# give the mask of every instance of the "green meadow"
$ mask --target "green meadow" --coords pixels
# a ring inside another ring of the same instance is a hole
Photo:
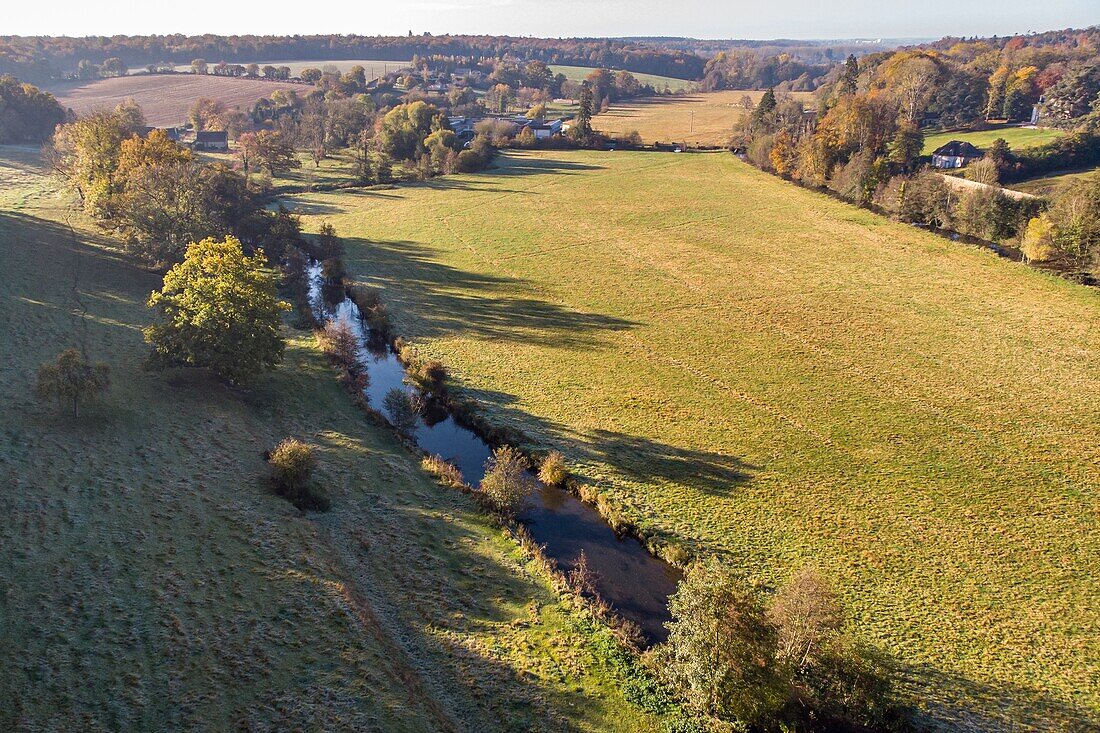
[[[926,136],[922,155],[930,155],[936,149],[949,142],[956,140],[969,142],[983,151],[999,138],[1007,142],[1011,150],[1020,150],[1041,145],[1052,141],[1063,135],[1064,131],[1051,128],[1029,128],[1014,126],[1003,126],[975,132],[943,132]]]
[[[630,72],[641,84],[648,84],[652,86],[659,92],[663,91],[667,85],[671,91],[676,92],[694,90],[695,82],[688,80],[639,72]],[[571,81],[580,82],[599,67],[572,66],[555,64],[550,66],[552,73],[565,75]]]
[[[228,389],[197,374],[147,372],[141,329],[150,319],[144,301],[160,277],[134,267],[73,208],[72,198],[42,174],[33,149],[0,147],[0,321],[4,358],[0,363],[0,482],[5,516],[0,525],[0,701],[0,730],[331,730],[450,731],[531,730],[630,731],[659,729],[662,721],[625,700],[620,668],[611,663],[609,633],[553,590],[546,573],[462,494],[435,484],[388,431],[372,426],[342,391],[309,332],[292,330],[284,363],[250,390]],[[33,398],[34,370],[62,349],[80,344],[111,367],[112,390],[75,419]],[[289,434],[319,446],[320,479],[334,503],[329,513],[302,515],[268,489],[264,451]]]
[[[287,199],[314,229],[327,219],[347,238],[349,267],[356,277],[380,289],[402,335],[448,366],[458,396],[476,399],[491,422],[521,430],[533,448],[559,448],[579,478],[596,486],[645,533],[681,541],[698,553],[722,554],[767,588],[806,564],[817,567],[841,589],[856,632],[896,660],[921,710],[920,722],[938,729],[1064,730],[1100,720],[1100,533],[1095,504],[1100,468],[1100,294],[1091,290],[782,182],[724,154],[509,152],[488,173],[451,177],[395,190],[303,194]]]

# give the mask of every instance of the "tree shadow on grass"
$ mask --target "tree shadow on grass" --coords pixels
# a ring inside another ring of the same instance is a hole
[[[488,407],[489,419],[495,424],[515,426],[523,438],[532,442],[529,447],[536,450],[559,449],[575,464],[588,465],[601,464],[610,466],[627,481],[641,483],[665,482],[695,489],[712,495],[727,496],[738,486],[748,482],[759,467],[727,454],[672,445],[652,438],[601,429],[582,431],[532,414],[517,407],[518,397],[500,391],[465,388],[459,385],[458,390],[461,396],[467,396]],[[599,479],[586,474],[582,466],[576,478],[598,483]]]
[[[927,665],[902,665],[899,673],[906,687],[930,691],[933,698],[919,700],[918,721],[930,722],[939,729],[990,731],[996,733],[1017,733],[1021,731],[1063,731],[1067,733],[1100,733],[1100,715],[1054,693],[1004,682],[980,682]]]
[[[357,276],[361,282],[381,290],[384,300],[399,323],[415,321],[417,326],[409,332],[423,338],[466,335],[476,338],[553,346],[560,348],[590,348],[600,345],[599,334],[635,328],[635,322],[609,315],[568,309],[539,297],[523,295],[526,281],[501,275],[467,271],[439,261],[431,247],[410,241],[371,241],[360,238],[347,238],[349,270],[370,275]]]

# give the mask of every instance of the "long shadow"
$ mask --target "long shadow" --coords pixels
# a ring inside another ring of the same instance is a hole
[[[671,445],[651,438],[606,430],[582,431],[530,413],[517,407],[518,397],[500,391],[479,389],[461,389],[461,393],[491,407],[494,421],[506,425],[518,425],[525,436],[540,443],[532,448],[558,448],[579,464],[608,464],[630,482],[667,482],[726,497],[737,487],[751,480],[753,472],[759,468],[732,455]],[[596,479],[585,475],[582,469],[578,476],[581,480]]]
[[[933,691],[937,699],[921,699],[918,720],[924,719],[942,730],[976,730],[1009,733],[1024,731],[1064,731],[1068,733],[1100,733],[1100,714],[1050,692],[1005,682],[980,682],[927,665],[903,666],[900,673],[910,687]]]
[[[416,321],[415,333],[420,337],[441,337],[447,335],[470,335],[475,337],[572,348],[593,347],[599,344],[598,333],[605,331],[619,331],[636,327],[635,322],[612,316],[568,309],[538,297],[522,295],[524,281],[504,276],[466,271],[438,261],[433,250],[427,246],[411,241],[372,241],[360,238],[347,238],[349,270],[370,275],[359,275],[360,280],[383,291],[384,298],[399,321]]]

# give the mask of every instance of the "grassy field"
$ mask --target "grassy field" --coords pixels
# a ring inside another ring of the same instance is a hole
[[[1096,493],[1100,480],[1100,295],[1093,291],[784,183],[723,154],[519,152],[504,156],[496,170],[392,191],[301,195],[291,200],[313,225],[330,220],[348,239],[350,270],[382,289],[400,333],[449,366],[459,393],[479,399],[491,420],[523,430],[535,446],[561,448],[575,471],[618,503],[646,533],[683,537],[700,550],[722,553],[765,584],[775,584],[806,563],[817,566],[842,588],[855,629],[901,663],[928,725],[945,730],[1092,730],[1100,718],[1100,606],[1096,604],[1100,551]]]
[[[1048,196],[1064,185],[1070,182],[1087,178],[1100,172],[1100,168],[1088,169],[1054,174],[1007,185],[1012,189],[1039,196]]]
[[[1026,128],[1015,126],[1005,126],[976,132],[943,132],[926,136],[922,154],[928,155],[941,146],[953,140],[966,141],[983,150],[999,138],[1005,139],[1011,150],[1020,150],[1040,145],[1052,141],[1065,133],[1060,130],[1045,128]]]
[[[694,90],[696,86],[695,82],[688,80],[637,72],[630,72],[640,83],[652,85],[656,91],[662,91],[667,87],[673,92]],[[592,72],[598,67],[588,67],[561,65],[551,65],[550,68],[553,74],[564,74],[568,80],[581,82]]]
[[[360,730],[409,731],[470,730],[654,730],[661,723],[623,700],[618,678],[597,644],[608,633],[586,629],[585,616],[554,594],[542,570],[475,510],[467,497],[432,483],[389,433],[370,426],[338,387],[307,332],[293,331],[284,365],[251,391],[228,390],[201,377],[145,372],[141,328],[149,318],[143,302],[159,278],[132,267],[77,214],[75,238],[66,226],[70,200],[40,175],[33,150],[0,147],[0,331],[5,357],[0,363],[0,472],[5,518],[0,524],[0,665],[0,730]],[[32,387],[35,367],[83,337],[93,358],[110,362],[113,386],[107,399],[75,420],[33,400]],[[265,488],[263,451],[289,433],[320,445],[320,476],[334,500],[331,513],[303,516]]]
[[[48,87],[62,105],[80,114],[102,109],[109,110],[131,97],[141,106],[149,125],[164,126],[186,123],[191,106],[197,98],[206,97],[222,101],[228,107],[246,111],[259,99],[281,89],[292,89],[303,95],[313,88],[308,86],[262,80],[181,74],[177,75],[143,75],[120,77],[82,82],[58,82]]]
[[[638,99],[615,104],[608,111],[593,118],[593,126],[598,131],[611,134],[624,134],[637,130],[645,142],[677,142],[698,145],[723,145],[728,142],[735,124],[747,111],[742,105],[742,100],[747,94],[755,105],[764,92],[758,91],[727,90],[718,92]],[[808,93],[795,93],[794,96],[808,101],[813,96]]]

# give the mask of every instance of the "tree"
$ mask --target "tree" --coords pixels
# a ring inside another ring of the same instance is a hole
[[[200,98],[195,101],[190,109],[189,118],[196,131],[211,130],[223,130],[227,129],[226,121],[227,107],[220,101],[208,98]]]
[[[121,58],[116,57],[112,57],[104,60],[100,67],[100,75],[106,77],[117,77],[126,76],[128,72],[128,68]]]
[[[910,122],[906,122],[899,126],[888,149],[890,161],[897,164],[904,170],[911,169],[921,154],[924,144],[924,136],[918,126]]]
[[[205,169],[191,151],[176,145],[162,130],[154,130],[145,139],[134,135],[121,143],[117,169],[114,175],[115,191],[107,203],[111,222],[126,238],[128,250],[151,266],[179,261],[187,244],[214,233],[217,227],[211,220],[208,201]]]
[[[378,134],[381,151],[395,159],[411,160],[416,158],[425,151],[424,140],[433,130],[433,126],[438,115],[436,108],[421,101],[398,105],[383,117]],[[445,125],[439,124],[435,129],[439,129]]]
[[[594,94],[591,84],[587,81],[581,84],[579,104],[575,127],[576,133],[582,141],[586,141],[591,137],[592,133],[591,121],[594,113]]]
[[[1095,271],[1100,270],[1100,232],[1100,173],[1095,173],[1086,179],[1074,181],[1057,193],[1048,214],[1054,228],[1053,240],[1056,247],[1067,256],[1079,271],[1084,271],[1091,259]]]
[[[253,380],[263,371],[272,369],[281,362],[284,346],[281,314],[291,307],[277,298],[278,275],[267,270],[262,250],[251,257],[245,256],[239,241],[228,235],[223,242],[210,238],[188,246],[183,262],[173,266],[165,276],[163,288],[150,296],[148,304],[158,315],[157,321],[144,330],[146,341],[154,347],[151,362],[154,367],[176,366],[205,368],[231,384],[243,384]]]
[[[479,485],[480,494],[492,509],[507,516],[514,515],[521,507],[525,499],[534,489],[534,484],[528,472],[529,464],[526,458],[517,450],[509,446],[503,446],[496,449],[486,463],[484,476]]]
[[[119,119],[120,123],[129,130],[137,132],[146,127],[146,121],[144,113],[141,108],[133,98],[128,98],[116,106],[114,112],[115,116]]]
[[[191,63],[191,70],[193,74],[197,74],[204,75],[208,73],[208,65],[206,61],[202,59],[194,59]]]
[[[401,433],[407,435],[411,435],[417,426],[418,412],[409,393],[401,387],[394,387],[387,392],[383,399],[383,407],[391,424]]]
[[[768,617],[778,630],[777,660],[788,667],[795,675],[800,675],[819,663],[839,636],[843,625],[842,609],[832,590],[814,570],[805,568],[794,576],[777,594],[768,611]]]
[[[244,133],[237,139],[237,155],[247,173],[254,169],[266,168],[273,177],[290,169],[301,167],[301,163],[293,147],[279,131],[263,130],[253,133]]]
[[[258,78],[260,74],[260,68],[258,64],[254,63],[249,63],[245,68],[247,76],[254,78]]]
[[[761,128],[766,125],[777,106],[777,99],[773,88],[768,88],[763,94],[752,115],[751,120],[753,129]]]
[[[118,166],[122,142],[133,134],[116,113],[95,112],[58,128],[46,154],[52,168],[76,190],[82,201],[86,211],[97,216],[103,216],[108,212],[111,199],[117,189],[115,174]]]
[[[856,94],[858,86],[858,78],[859,74],[858,61],[854,55],[849,55],[846,60],[842,74],[840,84],[840,93],[846,95]]]
[[[1030,219],[1021,242],[1021,252],[1026,262],[1044,262],[1050,260],[1056,251],[1053,240],[1054,227],[1047,214]]]
[[[41,401],[55,400],[59,406],[67,403],[71,408],[73,417],[78,416],[79,406],[94,399],[107,390],[110,384],[110,368],[104,363],[91,363],[82,351],[71,347],[61,352],[53,362],[43,364],[38,368],[35,394]]]
[[[40,143],[48,139],[58,124],[64,121],[65,111],[52,95],[42,91],[33,85],[20,83],[14,76],[0,74],[0,144],[25,143]]]
[[[326,510],[330,504],[325,494],[313,486],[313,474],[316,468],[317,460],[314,446],[294,438],[288,437],[281,441],[269,455],[268,461],[271,468],[271,478],[277,493],[288,500],[301,510]]]
[[[722,720],[749,726],[761,725],[775,718],[785,702],[787,690],[776,659],[777,632],[755,592],[720,562],[712,560],[691,567],[669,602],[672,618],[668,625],[670,638],[660,654],[668,678],[681,690],[691,707]]]

